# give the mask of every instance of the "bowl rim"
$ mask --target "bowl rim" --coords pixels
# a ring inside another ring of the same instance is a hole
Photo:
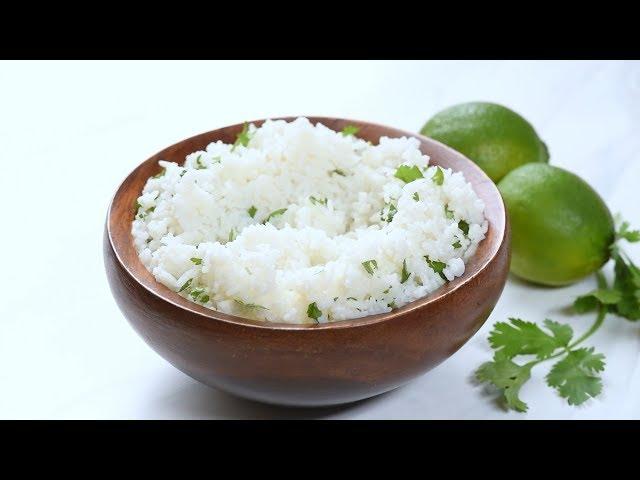
[[[124,192],[123,188],[130,178],[146,163],[166,150],[176,147],[181,144],[205,135],[210,135],[223,130],[240,130],[244,124],[261,124],[267,120],[280,120],[291,121],[303,116],[290,116],[270,117],[238,123],[203,132],[183,139],[163,148],[134,167],[119,184],[109,203],[107,211],[105,228],[110,248],[120,266],[136,284],[158,299],[180,309],[209,321],[217,321],[237,326],[269,330],[280,330],[305,332],[363,327],[392,320],[441,301],[446,297],[465,287],[493,263],[500,252],[507,237],[508,227],[508,219],[503,199],[494,182],[474,162],[458,151],[438,141],[420,134],[372,122],[340,117],[306,116],[312,123],[341,122],[380,129],[393,133],[394,137],[403,136],[416,138],[422,142],[431,143],[468,163],[467,167],[474,171],[481,179],[479,183],[488,184],[499,205],[500,223],[501,229],[497,233],[486,259],[467,275],[467,271],[460,277],[444,285],[427,295],[389,312],[351,319],[315,324],[297,324],[254,320],[210,309],[184,298],[154,279],[153,288],[145,284],[122,258],[121,253],[114,242],[111,224],[114,203],[120,194]],[[142,268],[147,269],[136,256]]]

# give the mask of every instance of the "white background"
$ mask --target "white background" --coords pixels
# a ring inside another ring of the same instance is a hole
[[[521,394],[531,407],[527,415],[503,411],[482,388],[470,382],[471,372],[491,355],[485,338],[493,322],[515,316],[539,322],[547,317],[569,322],[579,334],[593,321],[590,316],[571,316],[565,309],[575,295],[588,291],[595,283],[590,279],[562,289],[535,288],[511,278],[499,303],[484,328],[447,362],[403,388],[367,401],[328,409],[284,409],[242,400],[198,384],[158,357],[130,328],[111,297],[102,263],[102,232],[107,206],[116,187],[136,165],[162,148],[191,135],[250,119],[286,115],[326,115],[367,120],[417,132],[431,115],[454,103],[476,100],[494,101],[510,106],[530,120],[549,147],[553,164],[573,170],[594,186],[614,210],[640,227],[640,62],[138,62],[0,62],[0,202],[1,208],[0,256],[0,418],[564,418],[640,418],[640,325],[610,316],[603,327],[588,343],[607,355],[603,395],[579,408],[570,407],[542,382],[548,366],[539,366]],[[636,262],[640,260],[640,247],[628,248]]]

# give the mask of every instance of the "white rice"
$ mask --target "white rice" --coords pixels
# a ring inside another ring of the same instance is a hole
[[[329,322],[387,312],[422,297],[442,286],[446,282],[425,260],[447,264],[441,273],[450,281],[464,273],[466,260],[472,256],[487,230],[483,204],[461,173],[442,169],[444,180],[441,186],[432,178],[440,168],[428,165],[429,157],[421,154],[416,138],[381,138],[377,146],[351,135],[342,135],[320,124],[312,125],[305,117],[291,122],[267,121],[259,128],[249,127],[250,140],[247,147],[216,142],[187,156],[184,166],[160,160],[165,174],[148,180],[138,201],[139,208],[131,230],[140,259],[158,281],[191,300],[220,311],[244,317],[275,322],[298,323]],[[393,175],[401,165],[418,167],[424,178],[406,183]],[[271,212],[286,208],[285,212],[262,223]],[[410,276],[402,283],[403,261]],[[461,228],[468,223],[467,235]],[[248,211],[255,207],[253,219]]]

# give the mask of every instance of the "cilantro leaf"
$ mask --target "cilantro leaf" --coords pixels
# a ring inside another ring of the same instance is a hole
[[[275,217],[283,214],[286,212],[287,208],[282,208],[276,210],[272,212],[264,219],[262,223],[265,224]]]
[[[373,275],[374,271],[378,268],[377,261],[373,259],[362,262],[362,264],[365,270],[371,275]]]
[[[235,228],[231,228],[229,232],[228,238],[228,242],[232,242],[236,239],[237,235],[237,231]]]
[[[319,324],[318,319],[322,316],[322,312],[318,307],[315,301],[312,303],[308,305],[307,313],[308,317],[314,319]]]
[[[615,276],[614,281],[614,289],[618,291],[621,297],[614,307],[614,311],[619,315],[629,320],[640,320],[640,270],[629,259],[624,257],[621,253],[614,251],[613,256],[615,262],[614,269]]]
[[[339,169],[335,169],[328,173],[332,174],[334,173],[341,176],[346,176],[345,172],[343,170]]]
[[[160,178],[165,175],[166,171],[166,168],[162,167],[160,172],[152,177],[153,178],[155,179]]]
[[[252,205],[247,211],[251,218],[254,218],[257,211],[257,209],[256,207]]]
[[[491,383],[496,387],[501,390],[508,408],[521,412],[526,412],[528,408],[527,404],[519,398],[519,393],[521,388],[530,378],[530,372],[535,362],[531,362],[522,366],[518,365],[508,358],[498,352],[494,356],[493,361],[487,362],[481,365],[476,372],[476,377],[479,381]]]
[[[189,288],[191,284],[193,279],[189,279],[183,284],[179,290],[179,292],[181,292]]]
[[[326,197],[323,199],[319,199],[313,196],[310,196],[309,199],[310,200],[312,204],[317,205],[327,206],[328,199]]]
[[[194,301],[197,301],[199,296],[204,293],[204,289],[202,288],[196,288],[191,291],[189,295],[193,298]]]
[[[411,274],[407,269],[406,259],[404,260],[403,261],[403,265],[401,275],[401,284],[405,283],[409,278]]]
[[[249,308],[254,309],[252,308],[258,309],[262,309],[269,310],[269,309],[263,306],[258,304],[245,302],[242,300],[238,298],[233,298],[234,302],[240,306],[245,308]]]
[[[455,240],[457,241],[452,244],[452,247],[457,249],[462,247],[461,242],[459,240]]]
[[[231,150],[234,151],[237,146],[241,145],[247,147],[251,138],[249,131],[249,126],[245,121],[242,128],[242,129],[237,135],[236,139]]]
[[[458,228],[466,235],[468,235],[469,229],[469,225],[466,221],[462,220],[461,219],[458,223]]]
[[[359,132],[360,128],[356,126],[352,125],[346,125],[342,130],[340,133],[344,136],[353,136],[357,134]]]
[[[594,353],[594,347],[589,348],[582,348],[570,351],[566,357],[554,364],[546,378],[548,385],[556,389],[562,398],[566,398],[570,405],[580,405],[590,398],[597,396],[602,391],[602,382],[597,373],[604,370],[604,355]]]
[[[438,166],[437,165],[434,175],[432,176],[432,180],[435,184],[439,186],[443,185],[444,181],[444,173],[442,169]]]
[[[416,201],[420,201],[420,198],[418,192],[414,192],[413,196],[411,197]]]
[[[203,303],[207,303],[210,299],[209,295],[206,294],[200,297],[200,302]]]
[[[509,359],[519,355],[534,354],[539,360],[548,357],[557,349],[567,345],[573,334],[571,327],[546,320],[545,325],[552,331],[553,335],[546,334],[537,324],[516,318],[509,318],[510,324],[505,322],[497,322],[490,334],[489,341],[491,347]]]
[[[625,221],[621,223],[620,227],[616,233],[616,239],[625,239],[632,243],[640,241],[640,230],[629,230],[629,222]]]
[[[202,155],[200,153],[196,159],[196,169],[206,169],[206,165],[202,163],[201,159]]]
[[[193,257],[190,260],[196,265],[200,265],[202,264],[202,260],[201,258]]]
[[[397,169],[394,175],[397,179],[398,178],[406,183],[409,183],[420,178],[423,178],[423,174],[417,166],[413,166],[401,165]]]
[[[447,204],[445,204],[444,207],[445,217],[448,219],[453,219],[454,217],[454,213],[453,211],[449,209]]]
[[[596,309],[599,304],[614,305],[618,303],[622,298],[621,293],[615,289],[608,289],[605,288],[601,289],[597,289],[584,295],[577,297],[573,305],[574,310],[578,313],[585,313]]]
[[[444,268],[446,268],[446,263],[435,260],[431,260],[428,256],[424,256],[425,259],[430,268],[435,272],[440,275],[440,276],[443,280],[448,281],[447,277],[445,276],[443,272]]]
[[[397,212],[397,207],[392,203],[385,203],[385,205],[381,211],[380,214],[380,219],[383,221],[387,221],[385,222],[390,223]]]

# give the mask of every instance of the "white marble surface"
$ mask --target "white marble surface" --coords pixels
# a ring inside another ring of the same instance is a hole
[[[513,108],[530,120],[550,147],[552,163],[576,171],[598,190],[611,207],[639,226],[640,138],[640,62],[177,62],[130,62],[0,62],[0,200],[2,207],[0,301],[0,418],[483,418],[640,418],[640,326],[612,316],[590,342],[607,355],[604,395],[579,408],[569,407],[541,381],[545,368],[537,368],[521,395],[532,407],[527,415],[503,411],[469,380],[472,370],[491,355],[485,339],[492,323],[515,315],[538,322],[547,317],[571,323],[578,332],[592,322],[589,316],[571,317],[562,310],[574,296],[591,288],[592,279],[563,289],[532,288],[510,278],[499,304],[482,330],[445,363],[407,386],[373,399],[348,406],[316,410],[276,408],[238,399],[198,384],[166,363],[142,342],[124,320],[109,292],[102,263],[102,229],[108,202],[117,185],[134,166],[161,148],[190,135],[247,119],[282,115],[313,114],[363,119],[417,131],[432,114],[454,103],[473,100],[497,101]],[[640,262],[639,246],[628,250]]]

